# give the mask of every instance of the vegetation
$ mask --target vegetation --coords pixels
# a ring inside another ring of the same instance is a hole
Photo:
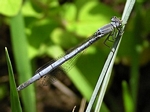
[[[19,101],[12,103],[15,99],[11,99],[11,108],[10,105],[10,95],[18,97],[16,90],[14,89],[15,85],[11,80],[8,80],[8,74],[6,64],[6,60],[8,61],[10,78],[13,79],[13,75],[8,53],[6,59],[4,59],[5,55],[4,48],[7,47],[10,55],[15,75],[15,80],[18,85],[28,80],[35,73],[36,69],[52,59],[56,59],[65,54],[68,50],[73,48],[84,41],[96,31],[97,29],[110,22],[111,17],[114,16],[121,17],[125,2],[124,0],[117,1],[109,1],[105,0],[101,1],[95,0],[51,0],[27,0],[25,1],[17,0],[0,1],[1,6],[0,9],[0,35],[1,55],[0,92],[0,110],[4,112],[8,112],[11,110],[17,112],[17,110],[21,112]],[[106,112],[112,111],[117,112],[146,112],[150,110],[149,103],[150,103],[149,94],[149,88],[150,84],[149,82],[150,50],[149,39],[150,29],[149,19],[150,17],[149,8],[150,2],[147,0],[138,0],[127,24],[115,63],[111,78],[104,100],[101,111]],[[50,111],[55,112],[71,112],[76,104],[75,112],[80,108],[80,99],[85,98],[88,102],[90,98],[103,66],[110,49],[103,44],[105,37],[80,54],[72,60],[64,65],[62,71],[61,69],[59,75],[55,75],[55,78],[57,78],[66,85],[73,94],[68,94],[68,92],[61,90],[61,87],[58,87],[56,81],[50,80],[51,84],[47,86],[42,86],[42,81],[38,81],[23,90],[19,92],[21,103],[22,112],[46,112]],[[13,85],[13,91],[9,90],[8,84]],[[12,109],[15,105],[16,110]],[[108,42],[109,46],[113,44]]]

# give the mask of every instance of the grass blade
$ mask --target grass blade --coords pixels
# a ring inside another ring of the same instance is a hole
[[[13,48],[15,60],[17,68],[17,69],[19,76],[19,83],[23,82],[31,77],[32,73],[30,60],[28,56],[28,45],[26,36],[24,31],[25,27],[24,26],[24,22],[23,17],[21,13],[19,13],[19,14],[11,18],[10,21],[11,36]],[[26,112],[36,112],[35,95],[35,93],[33,85],[32,85],[23,91],[21,91],[21,97],[23,102],[24,108]]]
[[[18,94],[16,87],[16,84],[15,84],[13,71],[11,63],[7,49],[6,47],[5,49],[6,57],[8,69],[9,75],[10,89],[10,95],[11,107],[11,111],[14,112],[22,112],[22,111],[19,99]]]
[[[108,85],[111,74],[111,73],[113,66],[116,56],[118,50],[121,40],[122,32],[119,32],[116,38],[116,40],[114,44],[114,46],[111,51],[106,62],[106,65],[104,65],[104,70],[106,70],[106,72],[103,72],[103,70],[101,75],[104,74],[103,81],[101,85],[101,89],[99,89],[100,91],[98,100],[96,106],[95,112],[96,112],[100,111],[100,107],[101,107],[104,96]]]
[[[124,102],[125,112],[134,112],[134,105],[133,100],[131,95],[130,90],[126,81],[123,81],[122,84],[123,92],[123,96]]]
[[[132,10],[135,3],[135,0],[127,0],[124,10],[122,17],[123,24],[126,24],[128,20]]]
[[[108,57],[101,73],[98,81],[95,88],[90,101],[88,106],[86,110],[86,112],[90,112],[94,103],[94,102],[96,99],[96,97],[99,91],[100,91],[99,97],[97,103],[96,102],[96,107],[95,112],[99,112],[100,110],[100,109],[103,99],[108,83],[110,78],[112,69],[115,59],[117,53],[122,37],[122,36],[125,26],[124,24],[128,22],[127,21],[132,10],[135,2],[135,0],[128,0],[126,4],[124,12],[122,18],[123,23],[123,27],[116,37],[116,40],[112,49]]]

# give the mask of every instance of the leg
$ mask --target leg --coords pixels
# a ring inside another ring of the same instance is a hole
[[[110,48],[111,47],[107,45],[106,43],[107,39],[108,41],[112,42],[114,41],[109,40],[109,38],[112,34],[111,32],[106,38],[104,42],[105,45]]]

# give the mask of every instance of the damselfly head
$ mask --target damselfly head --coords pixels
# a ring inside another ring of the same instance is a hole
[[[115,16],[111,18],[111,23],[114,27],[118,28],[122,26],[122,20],[121,20]]]

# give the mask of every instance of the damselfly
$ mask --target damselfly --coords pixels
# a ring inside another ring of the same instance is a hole
[[[38,71],[34,76],[24,83],[20,85],[17,89],[19,91],[30,85],[32,83],[46,75],[50,72],[54,70],[54,69],[58,67],[68,60],[75,56],[82,51],[88,47],[99,39],[103,37],[108,34],[109,34],[106,39],[107,41],[109,38],[109,36],[116,34],[117,30],[118,32],[122,26],[122,21],[116,17],[114,17],[112,18],[110,23],[106,25],[101,28],[98,29],[87,41],[80,45],[76,48],[70,52],[68,53],[64,56],[54,62],[46,67],[43,68]]]

